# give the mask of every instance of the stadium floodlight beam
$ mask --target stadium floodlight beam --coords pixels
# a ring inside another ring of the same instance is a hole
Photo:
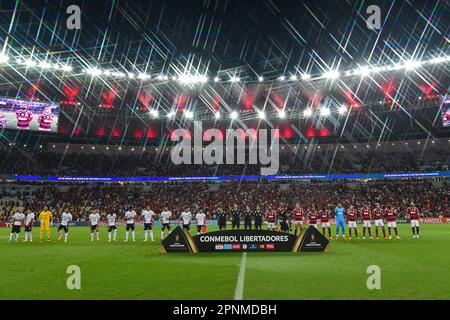
[[[60,69],[63,71],[69,72],[73,70],[72,66],[68,65],[62,65]]]
[[[305,73],[301,75],[301,79],[305,81],[310,79],[311,77],[311,75],[306,73]]]
[[[86,73],[92,76],[98,76],[102,74],[102,70],[95,67],[94,68],[90,68],[85,70]]]
[[[308,117],[310,117],[313,113],[312,109],[310,108],[306,108],[303,112],[303,116]]]
[[[278,80],[283,81],[287,78],[283,75],[279,77]]]
[[[236,111],[232,111],[230,114],[230,118],[233,120],[236,120],[238,117],[239,116],[237,112]]]
[[[217,120],[221,118],[221,116],[220,112],[215,112],[214,116],[216,120]]]
[[[233,76],[233,77],[230,78],[230,80],[233,84],[234,83],[240,82],[240,78],[238,77]]]
[[[37,62],[31,59],[27,59],[29,60],[24,60],[23,63],[25,65],[28,67],[31,67],[36,66]]]
[[[174,118],[175,117],[175,113],[173,110],[168,113],[167,114],[167,118]]]
[[[261,119],[265,119],[266,117],[265,112],[261,110],[262,111],[258,111],[258,118]]]
[[[9,58],[10,57],[4,54],[0,54],[0,63],[4,63],[8,62]]]
[[[219,82],[220,80],[218,76],[217,76],[215,77],[214,77],[213,81],[215,82]]]
[[[412,70],[417,68],[421,66],[422,63],[419,61],[413,60],[409,60],[404,63],[404,68],[407,70]]]
[[[286,117],[286,112],[284,110],[280,110],[279,112],[278,110],[278,117],[281,119],[285,119]]]
[[[337,79],[339,76],[339,71],[337,70],[330,70],[326,72],[321,75],[325,78],[330,79]]]
[[[189,110],[185,110],[184,113],[184,117],[188,119],[193,119],[194,115],[194,113],[193,112]]]
[[[338,109],[338,113],[341,115],[345,114],[347,111],[347,107],[344,105],[340,106]]]
[[[136,76],[132,73],[131,72],[127,73],[128,78],[130,79],[134,79],[135,77]]]
[[[259,82],[263,82],[264,81],[264,77],[260,76],[259,75],[258,80]]]
[[[159,114],[159,113],[157,109],[152,109],[151,111],[150,109],[150,114],[151,114],[153,118],[158,118]]]
[[[354,73],[363,77],[368,76],[370,74],[371,70],[369,67],[365,66],[358,68]]]
[[[291,75],[290,78],[291,81],[297,81],[297,76],[295,75]]]
[[[325,107],[322,107],[320,110],[320,115],[324,117],[325,117],[329,116],[331,112],[330,113],[330,109]]]
[[[52,66],[49,62],[43,61],[39,63],[39,67],[43,69],[50,69]]]
[[[150,79],[150,75],[149,75],[145,73],[141,73],[136,77],[141,80],[145,80]]]

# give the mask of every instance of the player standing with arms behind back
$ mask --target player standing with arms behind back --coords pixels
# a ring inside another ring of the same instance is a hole
[[[260,230],[262,229],[263,215],[263,211],[262,213],[261,209],[259,205],[257,205],[255,211],[254,216],[255,214],[255,222],[254,227],[255,225],[255,230],[259,229]]]
[[[336,240],[340,239],[339,238],[339,229],[343,230],[342,231],[342,234],[343,240],[346,240],[345,223],[345,210],[342,206],[341,203],[338,203],[338,205],[335,210],[336,228]]]
[[[164,238],[164,232],[167,227],[168,233],[169,235],[171,231],[170,223],[170,219],[172,215],[171,211],[169,211],[167,206],[166,206],[160,215],[161,227],[161,242]]]
[[[107,215],[108,231],[108,241],[110,242],[113,240],[114,241],[118,241],[116,239],[117,234],[116,219],[117,215],[114,213]],[[113,239],[112,238],[112,231],[113,233]]]
[[[361,239],[358,237],[357,222],[357,210],[352,206],[354,205],[350,205],[347,212],[348,227],[349,233],[349,239],[352,239],[352,228],[354,231],[356,239]]]
[[[412,228],[413,239],[419,239],[419,209],[415,206],[414,202],[411,202],[410,205],[411,206],[407,208],[407,213],[410,217],[411,228]]]
[[[183,229],[185,229],[189,231],[190,227],[190,221],[191,223],[192,216],[191,212],[190,212],[188,207],[186,206],[183,212],[181,213],[180,218],[181,221],[183,226]]]
[[[32,230],[35,217],[35,214],[29,209],[28,208],[25,218],[25,240],[24,238],[23,242],[31,241],[30,242],[34,241],[32,239]]]
[[[15,240],[13,241],[17,242],[21,230],[21,226],[25,218],[24,214],[20,211],[22,210],[17,210],[17,211],[12,217],[13,222],[12,223],[12,227],[8,242],[8,243],[11,242],[14,237],[15,237]]]
[[[196,217],[197,223],[197,234],[199,234],[203,232],[203,230],[202,230],[206,225],[206,216],[201,207],[200,209],[199,207],[198,212],[195,217]]]
[[[371,232],[371,210],[367,204],[365,204],[361,210],[361,214],[363,221],[363,239],[365,239],[366,232],[366,228],[367,228],[370,239],[373,240],[373,238]]]
[[[132,237],[132,241],[135,242],[135,220],[137,213],[131,208],[128,209],[125,214],[126,226],[126,231],[124,243],[128,241],[129,232],[131,229]]]
[[[43,240],[43,235],[45,229],[47,236],[47,241],[50,242],[50,227],[52,219],[52,214],[48,207],[49,206],[45,206],[43,211],[39,213],[40,227],[40,242],[44,241]]]
[[[295,207],[293,210],[294,219],[294,223],[295,227],[294,228],[294,235],[298,235],[297,234],[298,229],[300,234],[301,234],[303,230],[302,229],[304,215],[304,211],[301,207],[299,203],[296,203]]]
[[[67,211],[69,210],[65,209],[62,214],[60,224],[58,228],[58,232],[59,236],[58,237],[58,241],[61,240],[62,236],[62,230],[64,230],[64,242],[67,243],[68,239],[69,222],[73,221],[72,220],[72,215]]]
[[[150,235],[151,241],[154,241],[152,226],[154,219],[154,215],[155,215],[154,211],[151,210],[149,206],[147,206],[146,209],[142,210],[142,213],[141,213],[144,220],[144,242],[148,241],[147,231],[148,233],[149,231]]]
[[[99,213],[94,210],[96,209],[92,209],[91,212],[90,216],[89,214],[90,230],[91,230],[90,239],[91,242],[94,241],[94,232],[96,232],[96,238],[98,242],[99,240],[99,225],[100,217]]]
[[[323,209],[320,213],[319,215],[322,228],[322,233],[326,238],[326,229],[328,229],[328,237],[330,240],[333,239],[331,235],[330,218],[330,211],[327,209]]]
[[[392,239],[391,233],[393,227],[396,235],[396,239],[401,239],[398,234],[398,230],[396,224],[396,214],[397,210],[392,206],[390,206],[385,209],[387,219],[388,231],[389,235],[389,239]]]

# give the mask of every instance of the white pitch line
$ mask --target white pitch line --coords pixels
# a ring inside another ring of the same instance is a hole
[[[236,286],[234,300],[242,300],[243,298],[244,284],[245,278],[246,264],[246,260],[247,254],[245,251],[242,255],[241,260],[239,273]]]

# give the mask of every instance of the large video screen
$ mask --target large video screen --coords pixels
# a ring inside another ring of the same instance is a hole
[[[58,128],[59,106],[55,104],[33,101],[28,101],[5,98],[0,98],[0,129],[11,129],[35,131],[50,132],[57,132]]]
[[[443,126],[446,127],[450,127],[450,97],[448,96],[443,99],[442,110],[442,116]]]

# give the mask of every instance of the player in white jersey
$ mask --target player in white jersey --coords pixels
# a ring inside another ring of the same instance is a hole
[[[8,242],[11,242],[14,237],[15,237],[15,242],[17,242],[21,230],[21,226],[25,218],[25,216],[22,212],[22,210],[17,210],[16,213],[13,214],[12,219],[12,227]]]
[[[126,211],[125,215],[126,225],[126,236],[124,242],[128,241],[129,230],[133,231],[132,232],[132,240],[134,243],[135,239],[135,222],[136,212],[130,208],[130,209]]]
[[[167,227],[168,233],[169,235],[171,231],[170,224],[170,219],[172,215],[171,213],[166,206],[160,215],[161,225],[161,240],[165,239],[164,238],[164,232]]]
[[[116,238],[117,235],[116,218],[117,217],[115,213],[111,213],[113,214],[108,214],[106,218],[107,218],[108,228],[108,240],[110,243],[113,239],[113,241],[117,241]],[[112,234],[113,232],[113,236]]]
[[[67,243],[69,230],[69,222],[71,222],[73,218],[71,214],[69,213],[67,207],[65,210],[64,208],[62,215],[61,214],[60,224],[58,228],[58,236],[59,234],[58,240],[61,240],[62,238],[62,232],[64,229],[64,242]]]
[[[89,216],[90,226],[91,234],[90,236],[91,242],[94,241],[94,232],[96,232],[96,238],[98,242],[99,240],[99,223],[101,218],[99,213],[94,209],[93,210],[92,208],[91,213]]]
[[[188,207],[185,207],[184,211],[181,213],[180,218],[181,223],[182,221],[183,229],[189,230],[190,224],[192,217],[192,216],[191,212],[190,212]]]
[[[153,218],[155,215],[154,211],[151,210],[149,206],[148,206],[143,210],[142,210],[141,214],[144,220],[144,240],[145,242],[148,241],[148,237],[147,236],[149,230],[151,241],[154,241],[153,231],[152,229],[152,225],[154,221],[154,218]]]
[[[201,233],[204,226],[206,226],[206,216],[202,209],[203,208],[199,208],[198,212],[195,217],[196,217],[197,223],[197,234]]]
[[[27,242],[28,241],[32,242],[32,229],[35,217],[35,214],[29,209],[28,209],[25,216],[25,238],[23,241],[23,242]]]

